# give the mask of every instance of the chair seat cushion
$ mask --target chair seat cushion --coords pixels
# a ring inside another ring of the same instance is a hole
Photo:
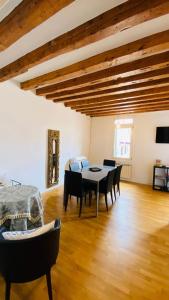
[[[10,231],[2,232],[2,235],[5,240],[21,240],[35,237],[45,233],[53,229],[54,229],[55,225],[55,221],[51,221],[53,222],[46,224],[41,227],[35,229],[23,231]]]

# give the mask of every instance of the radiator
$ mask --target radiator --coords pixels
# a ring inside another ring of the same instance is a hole
[[[122,169],[121,178],[123,180],[130,180],[132,176],[132,166],[133,165],[122,162],[118,162],[116,163],[121,164],[123,165]]]

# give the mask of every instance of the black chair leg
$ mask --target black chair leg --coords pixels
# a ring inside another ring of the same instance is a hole
[[[87,202],[86,192],[85,193],[85,206]]]
[[[119,196],[120,194],[120,184],[118,182],[118,186],[117,184],[118,188]]]
[[[64,204],[65,208],[65,212],[66,212],[68,203],[68,195],[65,195]]]
[[[113,205],[113,194],[112,189],[110,192],[111,196],[112,203]]]
[[[82,206],[82,201],[83,201],[81,196],[80,201],[80,205],[79,214],[79,218],[81,216]]]
[[[78,203],[79,198],[77,196],[77,205]]]
[[[113,187],[115,200],[116,202],[116,193],[115,184]]]
[[[5,300],[10,300],[10,291],[11,283],[10,282],[6,280],[6,287]]]
[[[52,292],[51,277],[50,270],[47,274],[46,272],[46,279],[47,283],[48,291],[49,300],[53,300]]]
[[[92,193],[93,192],[89,191],[89,206],[91,206]]]
[[[107,210],[108,212],[108,208],[107,197],[107,192],[105,195],[105,201]]]

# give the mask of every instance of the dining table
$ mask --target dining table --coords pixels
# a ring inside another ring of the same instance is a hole
[[[41,195],[37,187],[29,185],[16,185],[14,186],[10,186],[4,187],[0,189],[0,226],[4,225],[7,223],[9,223],[10,230],[25,230],[34,228],[42,226],[44,222],[43,219],[43,207],[42,202]]]
[[[96,184],[97,189],[96,202],[96,217],[98,216],[99,198],[99,184],[101,180],[103,180],[107,176],[109,171],[115,170],[117,167],[118,166],[112,167],[113,166],[97,165],[91,165],[87,167],[86,167],[81,170],[78,171],[81,172],[82,176],[83,179],[91,182]],[[96,171],[92,171],[92,169],[94,170]]]

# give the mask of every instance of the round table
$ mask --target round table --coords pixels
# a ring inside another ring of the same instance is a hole
[[[38,227],[43,225],[43,208],[42,204],[41,195],[39,191],[36,187],[28,185],[17,185],[15,186],[11,186],[0,189],[0,226],[6,222],[7,220],[11,220],[10,225],[10,230],[25,230],[29,227]]]

